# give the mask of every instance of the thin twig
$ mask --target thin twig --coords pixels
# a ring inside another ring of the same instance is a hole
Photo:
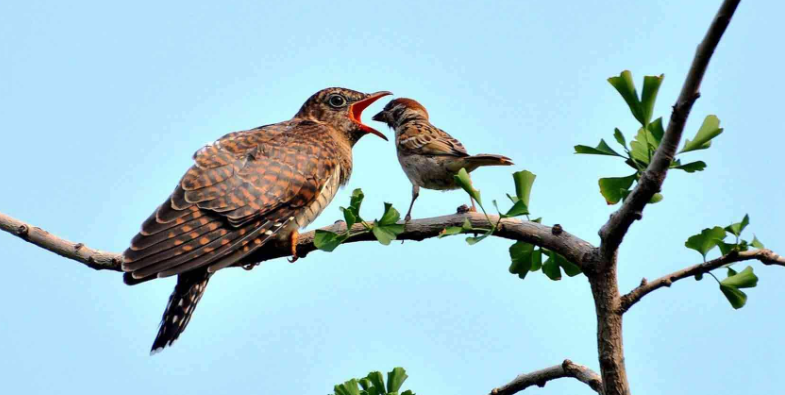
[[[574,378],[587,385],[596,392],[602,394],[602,383],[599,375],[587,367],[582,365],[576,364],[568,359],[561,364],[533,372],[517,376],[513,381],[500,387],[493,389],[489,395],[511,395],[533,386],[544,387],[547,382],[553,380],[561,378]]]
[[[622,296],[620,307],[622,314],[648,294],[663,287],[670,287],[673,282],[700,274],[707,273],[713,270],[732,263],[750,260],[758,260],[767,265],[774,265],[785,266],[785,258],[767,249],[760,249],[728,254],[719,258],[703,263],[691,266],[659,278],[649,283],[644,279],[641,284],[626,295]]]

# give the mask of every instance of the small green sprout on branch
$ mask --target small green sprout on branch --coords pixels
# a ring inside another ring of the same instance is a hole
[[[404,369],[400,367],[396,367],[387,374],[387,380],[386,387],[382,373],[378,371],[370,372],[366,377],[358,379],[352,379],[343,383],[334,386],[334,395],[416,395],[410,390],[399,392],[403,383],[408,377]]]
[[[315,231],[314,244],[318,249],[325,251],[331,252],[346,240],[352,237],[370,232],[372,232],[378,241],[384,245],[389,245],[400,234],[404,232],[404,225],[396,223],[400,220],[400,213],[389,203],[384,203],[384,211],[381,219],[372,223],[366,222],[360,215],[360,209],[364,196],[362,190],[358,188],[353,191],[350,201],[349,207],[339,207],[343,213],[347,228],[345,233],[339,234],[322,230]],[[352,232],[352,226],[358,223],[363,224],[364,230]]]
[[[586,154],[612,156],[624,159],[626,164],[635,170],[633,174],[623,177],[608,177],[599,179],[600,192],[609,205],[614,205],[625,199],[648,166],[664,135],[664,129],[661,117],[651,121],[658,91],[665,76],[645,76],[642,94],[639,98],[630,72],[625,70],[619,76],[608,78],[609,82],[624,99],[632,114],[641,125],[633,140],[628,145],[625,137],[619,128],[614,128],[614,138],[624,151],[623,155],[613,149],[602,139],[596,147],[578,145],[574,147],[576,154]],[[713,139],[724,131],[719,127],[720,121],[715,115],[707,115],[693,140],[687,139],[684,146],[678,154],[709,148]],[[683,164],[679,158],[671,163],[670,168],[692,173],[704,170],[707,166],[705,162],[697,161]],[[656,203],[662,200],[663,196],[657,192],[649,203]]]
[[[716,226],[712,228],[703,229],[700,233],[692,236],[685,242],[685,246],[698,252],[702,255],[704,262],[708,253],[718,246],[723,256],[749,250],[749,248],[763,249],[764,245],[754,236],[751,242],[741,239],[742,232],[750,223],[749,216],[745,215],[742,221],[724,227]],[[740,272],[736,272],[730,265],[726,265],[728,270],[727,277],[720,281],[713,273],[708,272],[717,282],[721,291],[736,310],[746,305],[747,295],[739,289],[750,288],[757,286],[758,277],[754,273],[752,267],[748,266]],[[733,243],[725,243],[728,234],[734,235],[735,239]],[[702,280],[702,273],[695,276],[696,280]]]
[[[529,219],[530,212],[529,208],[531,192],[536,176],[532,172],[525,170],[513,173],[513,177],[515,185],[515,196],[507,195],[513,205],[503,214],[500,209],[495,199],[493,203],[499,214],[499,220],[494,223],[488,216],[482,204],[480,191],[474,189],[466,172],[462,169],[455,177],[456,182],[476,201],[493,227],[489,229],[481,228],[474,228],[467,218],[462,227],[448,227],[443,230],[439,237],[443,237],[465,233],[482,233],[482,236],[471,236],[466,239],[468,244],[473,245],[491,235],[497,230],[502,219],[525,216]],[[528,273],[541,270],[550,280],[557,281],[562,278],[562,271],[570,277],[576,276],[581,273],[580,267],[553,251],[522,241],[518,241],[509,248],[511,263],[509,269],[510,273],[517,274],[519,278],[524,279]],[[542,218],[536,218],[532,222],[541,223]]]

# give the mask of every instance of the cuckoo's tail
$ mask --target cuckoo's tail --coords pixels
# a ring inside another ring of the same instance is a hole
[[[212,274],[207,272],[206,267],[205,269],[190,271],[179,275],[177,284],[169,299],[167,306],[163,315],[159,330],[151,349],[151,355],[160,352],[164,348],[173,344],[184,331],[190,320],[198,303],[205,291],[208,282]]]

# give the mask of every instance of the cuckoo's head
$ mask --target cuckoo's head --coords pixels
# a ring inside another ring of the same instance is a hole
[[[390,92],[384,91],[368,94],[344,88],[335,87],[321,90],[310,97],[303,105],[295,117],[302,119],[309,119],[327,124],[346,135],[350,141],[355,142],[364,135],[369,133],[374,134],[386,140],[388,139],[380,132],[362,123],[361,118],[362,112],[375,101],[382,97],[393,94]]]

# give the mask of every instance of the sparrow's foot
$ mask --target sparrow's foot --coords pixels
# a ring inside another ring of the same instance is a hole
[[[292,263],[296,262],[299,258],[298,254],[297,253],[297,246],[299,238],[299,232],[296,230],[291,233],[290,238],[290,249],[292,256],[292,257],[288,259],[288,262]]]

